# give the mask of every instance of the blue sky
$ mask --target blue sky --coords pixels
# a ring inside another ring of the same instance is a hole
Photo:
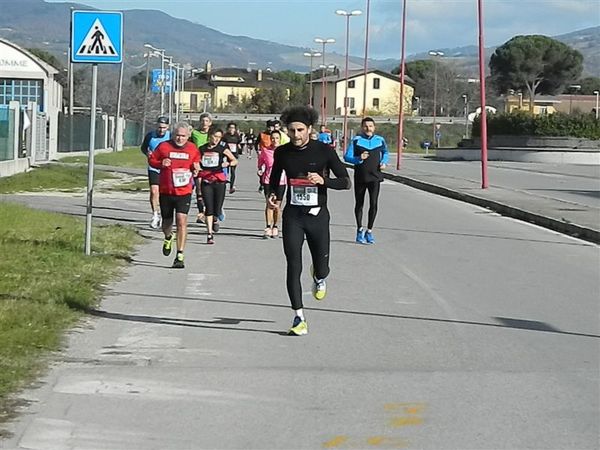
[[[78,3],[105,10],[144,9],[160,10],[172,16],[189,20],[232,35],[243,35],[303,47],[310,46],[315,36],[336,38],[337,42],[327,48],[343,55],[345,39],[345,19],[334,14],[336,9],[352,10],[361,9],[364,15],[351,18],[350,54],[357,56],[364,55],[364,44],[366,0],[142,0],[79,0]],[[501,44],[516,34],[535,34],[558,35],[600,24],[600,2],[596,0],[484,0],[485,30],[485,46]],[[406,48],[409,54],[435,49],[477,44],[477,0],[408,0]],[[376,58],[400,58],[401,0],[371,0],[369,56]]]

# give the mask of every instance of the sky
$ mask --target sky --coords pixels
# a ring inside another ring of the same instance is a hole
[[[302,47],[322,48],[313,42],[315,37],[336,38],[336,43],[327,46],[327,50],[345,54],[346,19],[334,13],[339,8],[347,11],[362,10],[362,15],[350,18],[350,55],[364,56],[367,0],[133,0],[72,0],[75,2],[103,10],[148,9],[160,10],[172,16],[189,20],[231,35],[242,35]],[[600,0],[484,0],[484,34],[486,46],[500,45],[516,34],[542,34],[553,36],[600,25]],[[478,44],[477,19],[477,0],[407,0],[406,49],[408,55],[432,50]],[[400,59],[402,0],[370,0],[369,39],[369,57],[381,59],[388,58]],[[56,2],[64,0],[46,0]]]

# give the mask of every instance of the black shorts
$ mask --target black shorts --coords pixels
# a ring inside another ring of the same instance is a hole
[[[160,174],[161,173],[149,170],[148,169],[148,173],[149,185],[159,185],[159,182]]]
[[[188,214],[189,212],[191,201],[191,194],[179,196],[160,194],[159,199],[161,214],[163,220],[168,220],[173,219],[174,211],[177,213]]]
[[[268,199],[273,192],[278,198],[283,198],[283,197],[285,193],[286,185],[280,185],[273,191],[270,186],[270,184],[262,184],[263,188],[263,191],[266,199]]]

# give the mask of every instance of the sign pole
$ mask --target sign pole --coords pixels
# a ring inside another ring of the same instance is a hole
[[[89,256],[91,252],[92,222],[93,195],[94,173],[94,160],[95,138],[97,90],[97,64],[92,64],[92,86],[91,109],[90,122],[88,168],[87,197],[86,222],[85,239],[85,254]]]

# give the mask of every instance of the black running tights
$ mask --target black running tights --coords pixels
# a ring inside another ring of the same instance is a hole
[[[287,206],[283,212],[283,245],[287,263],[287,289],[293,311],[303,307],[301,279],[302,267],[302,250],[305,237],[311,253],[315,277],[319,279],[327,277],[329,273],[330,232],[329,227],[330,215],[326,207],[322,207],[318,215],[314,216],[303,211],[304,208],[300,208],[293,206]]]
[[[205,207],[205,216],[215,216],[221,213],[225,196],[226,186],[225,182],[220,182],[208,183],[202,182],[201,187],[203,200]]]
[[[365,196],[367,190],[369,193],[369,200],[368,223],[367,227],[370,231],[373,228],[378,209],[378,200],[380,189],[380,182],[376,181],[364,183],[360,183],[355,181],[354,185],[355,199],[355,209],[354,209],[357,228],[358,229],[362,227],[363,206],[364,206]]]

